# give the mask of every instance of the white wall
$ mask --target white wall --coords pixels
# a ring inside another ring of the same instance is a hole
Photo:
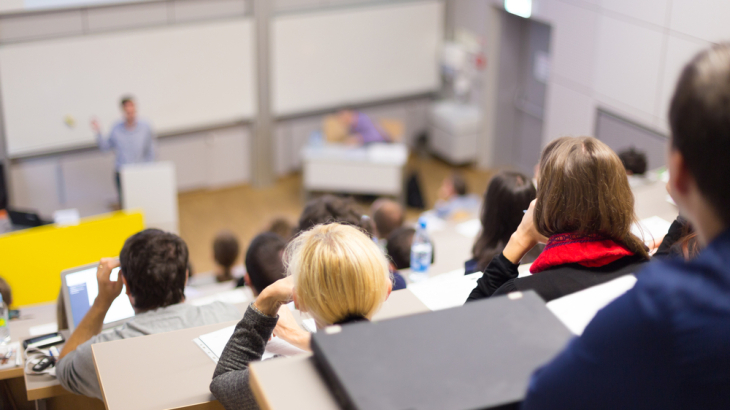
[[[727,23],[727,17],[730,13],[730,1],[720,0],[534,0],[533,18],[548,22],[552,27],[551,57],[552,61],[548,91],[544,138],[545,142],[563,135],[593,135],[596,108],[600,107],[663,133],[669,132],[666,120],[669,100],[681,68],[694,54],[712,43],[730,39],[730,27]],[[480,33],[487,33],[487,8],[503,4],[501,0],[454,0],[456,9],[455,24]]]
[[[680,70],[695,53],[715,42],[730,39],[730,27],[725,22],[730,10],[730,2],[719,0],[541,0],[538,5],[537,16],[550,22],[553,27],[552,70],[549,91],[549,101],[544,139],[548,141],[562,135],[593,133],[596,107],[601,107],[664,133],[668,133],[667,116],[669,102]]]
[[[15,207],[36,210],[46,217],[50,217],[56,209],[77,208],[83,217],[108,212],[117,199],[116,188],[114,184],[114,156],[110,153],[102,153],[96,150],[25,160],[15,161],[10,168],[11,194]],[[174,162],[177,170],[177,187],[179,191],[222,187],[247,183],[250,179],[250,129],[246,126],[241,125],[208,131],[192,133],[160,139],[158,143],[158,159]]]

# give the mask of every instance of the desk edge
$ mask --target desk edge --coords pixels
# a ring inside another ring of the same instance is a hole
[[[249,365],[249,384],[252,392],[257,403],[262,410],[272,410],[272,407],[265,393],[261,387],[258,378],[257,373],[253,365]]]

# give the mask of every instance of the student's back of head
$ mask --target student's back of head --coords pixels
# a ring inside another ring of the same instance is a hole
[[[544,149],[541,157],[537,196],[534,214],[534,222],[538,232],[546,237],[566,233],[575,233],[583,235],[600,235],[623,245],[633,253],[641,255],[648,259],[648,253],[642,241],[631,233],[631,226],[637,219],[634,212],[634,198],[623,165],[615,152],[602,142],[592,137],[562,137],[551,142]]]
[[[454,192],[458,196],[463,196],[467,195],[468,191],[468,186],[466,180],[463,175],[459,172],[453,172],[450,177]]]
[[[416,230],[411,227],[401,227],[392,232],[390,236],[388,237],[386,247],[386,252],[395,269],[398,270],[406,269],[410,268],[410,259],[413,240]],[[432,250],[431,263],[433,264],[435,260],[435,245],[432,244]]]
[[[222,231],[217,234],[213,244],[213,252],[215,261],[221,271],[217,273],[216,280],[221,282],[233,279],[232,272],[232,268],[239,255],[240,249],[238,240],[232,232],[228,231]]]
[[[536,197],[536,190],[529,178],[521,173],[506,171],[502,171],[493,177],[484,195],[480,219],[482,227],[480,234],[472,249],[473,256],[476,260],[478,270],[484,270],[495,255],[499,254],[519,225],[527,208]]]
[[[372,236],[372,226],[369,218],[362,213],[355,202],[352,198],[342,198],[331,195],[325,195],[307,203],[300,217],[299,221],[298,232],[306,231],[316,225],[332,223],[334,222],[359,228],[363,231]]]
[[[392,232],[390,236],[387,238],[386,251],[396,270],[406,269],[410,268],[410,263],[411,249],[415,233],[415,229],[410,227],[401,227]]]
[[[700,53],[684,68],[677,85],[669,111],[669,122],[672,136],[671,141],[672,150],[681,154],[681,160],[674,155],[670,155],[670,178],[680,176],[680,172],[672,172],[672,165],[688,173],[693,181],[675,180],[670,182],[671,186],[695,184],[699,192],[726,227],[730,226],[730,166],[726,157],[730,151],[730,44],[720,44]],[[687,207],[681,197],[684,192],[679,192],[680,195],[673,195],[681,209]],[[687,214],[696,229],[701,230],[697,218]]]
[[[401,204],[395,201],[388,199],[377,199],[372,206],[372,218],[378,238],[383,239],[387,239],[392,232],[403,225],[405,218],[405,212]]]
[[[284,277],[286,270],[282,260],[283,252],[286,247],[286,243],[278,234],[271,232],[265,232],[256,236],[250,244],[245,257],[246,274],[255,293],[258,294],[271,284]]]
[[[646,155],[642,152],[638,151],[631,147],[630,149],[622,151],[618,155],[626,171],[627,175],[641,175],[645,174],[647,167],[647,160]]]
[[[334,223],[325,225],[318,225],[296,237],[287,248],[285,257],[289,274],[293,276],[295,300],[301,310],[309,312],[315,319],[319,325],[326,325],[358,318],[371,318],[383,304],[392,286],[386,258],[372,239],[355,227]]]
[[[144,311],[168,306],[182,302],[184,298],[184,290],[187,279],[188,257],[188,248],[184,241],[176,235],[156,229],[147,229],[127,238],[119,257],[122,276],[126,281],[126,285],[135,309],[139,311]]]

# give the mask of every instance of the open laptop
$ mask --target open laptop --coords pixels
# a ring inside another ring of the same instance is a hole
[[[98,286],[96,275],[98,263],[94,263],[66,270],[61,273],[62,289],[64,300],[67,321],[71,332],[76,328],[92,305],[98,294]],[[124,288],[119,296],[114,300],[103,321],[103,330],[120,325],[133,316],[135,313]],[[119,280],[119,268],[112,270],[111,281]]]

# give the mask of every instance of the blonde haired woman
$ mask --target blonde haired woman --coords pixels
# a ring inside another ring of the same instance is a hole
[[[614,151],[597,139],[590,137],[562,137],[548,144],[541,155],[537,196],[526,212],[521,223],[501,253],[490,262],[467,301],[523,290],[535,290],[546,302],[624,275],[638,272],[642,264],[649,260],[648,252],[642,241],[631,233],[631,224],[637,220],[634,211],[634,199],[622,163]],[[518,278],[518,268],[521,258],[539,242],[547,242],[545,249],[530,267],[531,276]]]
[[[325,225],[318,225],[296,237],[287,248],[284,255],[289,277],[278,281],[266,288],[248,308],[243,318],[238,324],[219,361],[210,387],[211,391],[226,409],[258,409],[248,384],[248,363],[260,360],[279,318],[279,314],[288,314],[288,308],[278,309],[284,304],[293,300],[300,311],[310,313],[320,329],[329,325],[369,320],[380,308],[390,293],[392,285],[386,259],[375,243],[366,235],[355,227],[334,223]],[[309,343],[307,338],[296,343],[300,345]]]

